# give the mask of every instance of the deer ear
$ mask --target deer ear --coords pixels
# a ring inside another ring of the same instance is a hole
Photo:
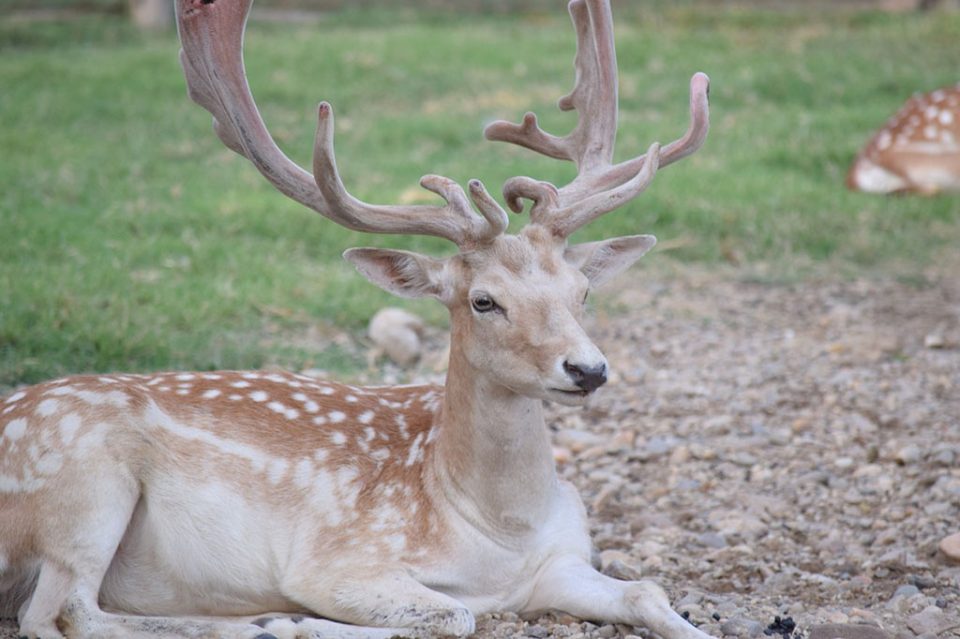
[[[357,268],[370,282],[391,293],[405,298],[440,297],[442,292],[441,275],[444,269],[444,262],[414,253],[405,251],[374,248],[351,248],[344,253],[343,257]]]
[[[567,247],[564,255],[567,262],[579,270],[588,278],[591,288],[598,288],[628,268],[656,244],[656,237],[649,235],[634,235],[614,238],[602,241],[577,244]]]

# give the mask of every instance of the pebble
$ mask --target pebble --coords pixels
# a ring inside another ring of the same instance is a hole
[[[922,452],[919,446],[915,444],[908,444],[896,452],[894,458],[899,463],[905,465],[914,464],[918,462],[922,459]]]
[[[601,639],[611,639],[618,635],[617,629],[614,625],[610,624],[601,626],[597,631],[595,635]]]
[[[940,552],[949,560],[953,562],[960,563],[960,531],[942,539],[939,545]]]
[[[740,616],[736,616],[721,623],[720,630],[723,635],[737,637],[741,639],[754,639],[762,634],[764,628],[762,624],[756,621]]]
[[[726,538],[720,534],[712,532],[705,532],[697,536],[697,542],[701,545],[708,548],[719,549],[726,548],[728,544]]]
[[[911,597],[920,593],[919,588],[913,584],[905,584],[898,587],[891,598],[891,600],[899,598]]]
[[[403,309],[392,307],[387,307],[380,310],[371,318],[368,329],[369,338],[394,362],[400,366],[406,367],[411,365],[420,357],[422,349],[421,339],[424,329],[423,319]]]
[[[862,624],[822,624],[811,626],[808,639],[891,639],[890,635],[880,628],[872,625]]]
[[[918,635],[929,634],[935,635],[939,634],[948,628],[956,626],[960,621],[955,618],[948,617],[941,608],[934,605],[925,608],[920,612],[910,616],[907,620],[907,626]]]

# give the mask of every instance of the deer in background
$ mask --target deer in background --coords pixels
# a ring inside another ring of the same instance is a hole
[[[857,156],[847,175],[847,184],[849,189],[875,193],[915,193],[931,195],[946,191],[960,191],[960,84],[928,93],[915,95],[875,133]]]
[[[682,138],[624,162],[612,163],[617,124],[617,70],[608,0],[573,0],[569,7],[578,38],[575,87],[558,105],[578,113],[577,125],[566,137],[550,136],[530,113],[519,124],[493,123],[485,136],[577,164],[577,177],[561,187],[526,177],[511,178],[502,189],[507,205],[518,213],[529,200],[531,222],[516,235],[506,234],[508,215],[477,180],[466,191],[448,178],[427,175],[420,184],[445,199],[445,205],[385,206],[363,203],[345,191],[334,160],[332,107],[320,103],[312,175],[289,160],[272,141],[248,90],[240,48],[250,0],[176,0],[183,63],[191,97],[213,114],[219,139],[252,162],[277,189],[337,223],[364,232],[435,235],[456,243],[459,253],[442,260],[400,250],[350,249],[344,255],[372,282],[399,296],[436,298],[450,310],[452,329],[449,370],[445,386],[356,387],[289,373],[235,372],[77,376],[29,387],[0,402],[0,612],[18,611],[20,634],[30,639],[159,638],[254,639],[464,636],[474,632],[475,615],[501,609],[529,614],[556,609],[583,618],[643,626],[668,639],[705,639],[704,635],[673,611],[663,590],[650,581],[619,582],[594,570],[585,509],[573,486],[557,478],[543,414],[543,400],[578,406],[607,380],[607,362],[580,325],[585,295],[631,265],[656,243],[648,234],[568,245],[570,233],[643,192],[659,169],[700,148],[708,128],[707,77],[698,73],[691,79],[690,126]]]

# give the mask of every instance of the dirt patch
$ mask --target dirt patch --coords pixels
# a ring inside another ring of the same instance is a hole
[[[598,313],[592,330],[615,371],[609,384],[586,409],[551,408],[550,418],[562,475],[578,485],[587,504],[600,559],[612,575],[629,576],[638,571],[662,584],[679,610],[712,635],[801,637],[817,624],[867,624],[902,639],[959,636],[960,569],[937,552],[938,540],[960,528],[960,284],[947,276],[909,285],[890,281],[809,282],[792,285],[747,284],[733,277],[689,273],[634,282],[613,297],[612,306],[627,312]],[[611,637],[644,632],[623,626],[600,626],[561,617],[524,621],[508,614],[481,618],[478,637]],[[0,628],[0,639],[16,636],[12,623]]]

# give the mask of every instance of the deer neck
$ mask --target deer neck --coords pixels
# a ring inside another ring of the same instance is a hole
[[[494,379],[475,370],[454,343],[451,349],[450,361],[434,454],[431,460],[435,476],[446,499],[469,522],[490,536],[505,542],[533,533],[546,516],[557,480],[548,433],[544,422],[542,401],[522,396],[502,386]]]

